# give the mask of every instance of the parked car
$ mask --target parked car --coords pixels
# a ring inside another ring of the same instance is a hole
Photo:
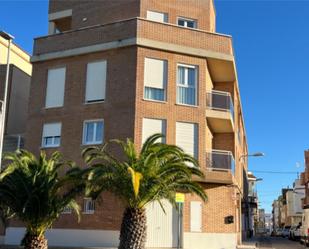
[[[282,236],[282,228],[278,228],[276,232],[276,236]]]
[[[290,233],[291,226],[285,226],[282,231],[282,237],[286,238],[289,237],[289,233]]]
[[[300,239],[300,230],[301,224],[297,226],[293,233],[293,238],[292,239],[296,241],[299,241]]]
[[[290,229],[288,238],[291,240],[294,240],[294,233],[297,228],[297,226],[292,226]]]

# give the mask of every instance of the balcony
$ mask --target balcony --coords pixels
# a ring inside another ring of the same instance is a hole
[[[234,58],[232,44],[232,38],[229,36],[196,29],[190,29],[178,26],[174,24],[154,22],[143,18],[131,18],[133,19],[122,20],[117,22],[92,26],[41,37],[35,39],[32,61],[48,60],[96,52],[130,46],[139,46],[197,56],[207,58],[213,81],[222,82],[234,82],[236,79],[236,70],[234,66]]]
[[[214,150],[210,151],[212,152],[207,152],[206,155],[206,166],[205,181],[209,183],[214,183],[231,184],[235,183],[234,175],[235,173],[235,162],[232,154],[230,151]]]
[[[211,150],[213,151],[207,153],[206,160],[206,166],[208,170],[215,171],[220,171],[231,172],[233,175],[235,172],[235,163],[234,158],[232,152],[228,151],[218,150]]]
[[[217,91],[207,92],[207,98],[206,102],[207,106],[206,115],[209,125],[211,129],[214,133],[234,133],[234,108],[233,101],[231,95],[227,92]]]

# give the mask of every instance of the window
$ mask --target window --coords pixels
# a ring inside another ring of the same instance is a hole
[[[84,213],[87,214],[93,214],[95,210],[95,201],[90,198],[85,198],[84,201]]]
[[[193,201],[191,202],[190,203],[190,231],[193,232],[202,232],[202,203],[197,201]]]
[[[60,146],[61,138],[61,123],[50,123],[48,124],[44,124],[43,129],[42,147],[47,148],[58,147]]]
[[[67,206],[63,209],[62,214],[71,214],[72,213],[72,209],[69,207]]]
[[[86,102],[94,102],[101,101],[105,100],[106,80],[106,72],[107,62],[105,61],[97,61],[99,62],[94,62],[88,63],[87,68],[86,90]]]
[[[184,18],[178,18],[178,25],[181,26],[189,28],[197,28],[197,22],[195,20]]]
[[[47,83],[46,94],[45,107],[48,108],[59,107],[63,106],[64,99],[64,95],[65,81],[66,68],[62,67],[64,68],[50,69],[48,71]]]
[[[145,118],[143,119],[142,138],[142,143],[144,143],[148,137],[152,135],[157,133],[161,133],[164,135],[166,135],[166,120]],[[165,139],[164,137],[163,141],[159,141],[165,143]]]
[[[196,105],[197,103],[197,94],[196,90],[197,86],[197,67],[195,66],[183,65],[178,65],[177,74],[177,104]]]
[[[164,101],[166,97],[164,96],[166,95],[165,90],[167,83],[167,61],[163,60],[153,59],[149,58],[145,58],[144,73],[144,82],[145,90],[144,95],[145,99],[155,100],[160,101]]]
[[[168,22],[168,14],[166,13],[157,12],[153,11],[147,11],[147,19],[150,20],[160,22]]]
[[[94,121],[85,121],[84,123],[83,140],[83,144],[89,145],[90,144],[99,144],[103,143],[103,138],[104,124],[103,120],[98,120]]]
[[[183,149],[186,153],[196,158],[197,158],[198,154],[198,128],[197,124],[181,122],[176,122],[176,145]]]

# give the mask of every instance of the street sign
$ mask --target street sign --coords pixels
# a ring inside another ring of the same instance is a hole
[[[176,193],[175,199],[176,203],[184,203],[185,199],[185,194],[181,193]]]

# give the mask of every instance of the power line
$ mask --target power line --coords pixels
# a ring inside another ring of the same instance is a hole
[[[272,174],[298,174],[301,172],[293,171],[265,171],[251,170],[252,172],[257,173]]]

